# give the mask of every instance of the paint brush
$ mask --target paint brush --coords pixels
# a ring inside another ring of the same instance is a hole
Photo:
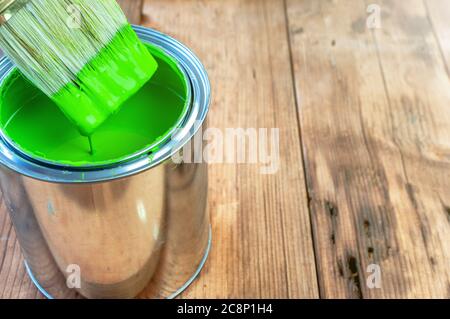
[[[138,38],[122,11],[116,0],[0,0],[0,46],[26,77],[54,101],[60,109],[78,128],[81,134],[88,136],[113,114],[117,112],[122,104],[135,93],[153,76],[157,69],[157,62]]]

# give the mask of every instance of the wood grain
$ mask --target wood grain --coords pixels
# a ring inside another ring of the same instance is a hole
[[[43,297],[37,290],[26,273],[20,248],[11,222],[6,209],[2,195],[0,206],[0,299],[19,298],[37,298],[42,299]]]
[[[323,297],[354,298],[379,298],[448,297],[450,275],[448,267],[450,248],[448,237],[450,231],[448,201],[450,158],[449,78],[422,1],[377,1],[382,11],[381,29],[367,29],[366,24],[368,3],[361,1],[291,1],[287,2],[297,93],[300,103],[299,107],[308,187],[319,273],[320,292]],[[381,267],[382,285],[381,289],[369,289],[366,283],[368,264],[376,264]]]
[[[141,20],[143,3],[143,0],[117,0],[117,1],[126,15],[130,23],[135,24],[140,24]]]
[[[227,128],[280,128],[280,169],[275,175],[261,175],[259,165],[210,164],[209,206],[213,225],[213,247],[206,267],[199,278],[182,297],[238,297],[247,298],[270,297],[313,298],[318,296],[309,218],[301,162],[301,153],[292,82],[283,1],[261,0],[239,0],[219,1],[180,0],[176,1],[153,0],[145,2],[143,23],[175,37],[194,50],[205,65],[211,78],[213,100],[209,117],[209,126],[223,130]]]
[[[441,52],[443,58],[446,64],[447,75],[450,76],[450,26],[449,28],[450,6],[448,1],[442,0],[425,0],[424,2],[425,8],[427,11],[434,35],[439,43],[439,48]]]

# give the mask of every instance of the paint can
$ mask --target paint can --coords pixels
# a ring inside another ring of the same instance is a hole
[[[178,152],[198,134],[202,134],[210,101],[210,86],[206,71],[196,56],[186,47],[171,37],[147,28],[135,26],[135,30],[142,41],[158,47],[177,61],[179,68],[185,73],[189,83],[189,106],[177,130],[171,132],[157,147],[134,154],[123,161],[99,166],[72,167],[44,161],[24,154],[2,134],[0,141],[0,186],[25,258],[27,271],[38,288],[49,298],[74,298],[80,295],[89,298],[172,298],[184,290],[196,277],[205,263],[211,244],[211,232],[209,218],[206,210],[208,177],[206,163],[175,163],[171,157]],[[0,81],[4,80],[14,67],[8,59],[4,58],[0,62]],[[196,153],[195,147],[189,152]]]

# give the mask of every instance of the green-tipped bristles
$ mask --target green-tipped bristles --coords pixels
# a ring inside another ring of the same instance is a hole
[[[136,35],[130,26],[126,26],[121,29],[110,43],[106,46],[87,64],[78,72],[76,80],[69,83],[52,96],[53,100],[59,105],[61,109],[79,128],[83,134],[88,135],[104,122],[109,116],[118,110],[122,103],[139,90],[151,77],[157,69],[157,64],[144,45],[138,40]]]
[[[9,57],[14,61],[25,76],[56,102],[65,115],[77,126],[82,134],[89,135],[111,115],[119,109],[123,102],[136,92],[150,79],[157,69],[157,63],[137,37],[120,8],[115,0],[31,0],[0,27],[0,45]]]

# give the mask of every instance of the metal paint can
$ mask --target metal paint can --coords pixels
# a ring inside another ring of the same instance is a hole
[[[97,167],[69,167],[31,158],[14,147],[3,134],[0,140],[0,185],[24,255],[27,269],[37,287],[49,298],[74,298],[80,295],[90,298],[172,298],[184,290],[196,277],[205,263],[211,245],[211,234],[209,218],[206,210],[208,178],[206,163],[175,163],[171,157],[178,152],[198,134],[202,134],[210,102],[210,85],[206,71],[196,56],[181,43],[163,34],[147,28],[135,26],[136,31],[141,40],[156,46],[175,59],[185,74],[190,86],[189,107],[179,128],[171,134],[153,151],[146,150],[139,152],[119,163]],[[0,82],[15,68],[8,59],[4,58],[0,62]],[[189,151],[193,153],[202,150],[194,148]],[[200,154],[192,154],[196,159]]]

